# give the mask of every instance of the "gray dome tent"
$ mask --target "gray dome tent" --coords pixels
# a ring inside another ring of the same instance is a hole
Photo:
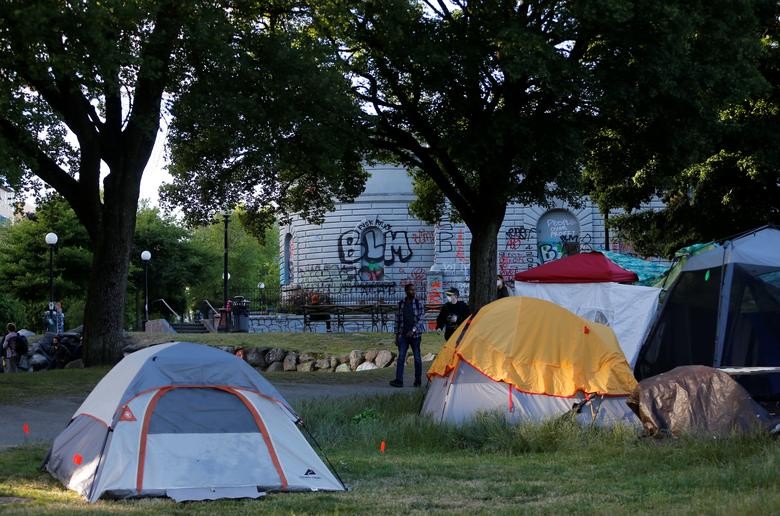
[[[721,247],[690,257],[670,290],[659,314],[642,346],[635,367],[636,380],[642,380],[683,365],[704,365],[719,368],[732,368],[738,382],[744,386],[755,400],[776,405],[780,398],[780,228],[765,226],[728,239]]]
[[[298,429],[299,418],[273,386],[244,361],[219,349],[193,343],[175,342],[146,348],[124,357],[98,384],[75,413],[69,424],[54,441],[43,466],[67,487],[95,502],[101,497],[167,496],[178,501],[262,496],[266,490],[345,491],[344,485],[325,465]]]

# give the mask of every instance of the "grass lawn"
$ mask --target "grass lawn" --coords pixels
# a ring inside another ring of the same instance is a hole
[[[265,512],[284,514],[356,513],[361,514],[441,514],[594,513],[604,514],[661,513],[706,514],[779,514],[780,510],[780,441],[767,435],[722,439],[688,438],[657,440],[639,439],[633,431],[582,428],[562,419],[541,425],[506,426],[499,418],[487,416],[462,428],[439,426],[418,415],[423,393],[331,399],[325,403],[315,400],[295,404],[308,428],[351,491],[344,493],[270,493],[265,499],[206,502],[175,503],[165,499],[102,501],[92,505],[37,468],[48,450],[43,446],[26,446],[0,451],[0,514],[243,514]],[[106,369],[89,369],[24,375],[0,375],[24,382],[27,390],[86,393]],[[376,381],[371,371],[364,374],[276,373],[281,380],[306,382],[329,381],[338,376],[358,383]],[[15,387],[0,383],[0,395]],[[378,450],[382,439],[388,444],[384,455]]]
[[[396,352],[393,335],[386,333],[277,333],[255,334],[241,333],[219,334],[174,334],[131,332],[129,336],[133,343],[146,346],[179,340],[219,346],[279,347],[289,351],[308,352],[315,354],[339,356],[346,355],[353,350],[389,349]],[[0,403],[12,403],[18,399],[49,398],[68,396],[86,396],[111,367],[105,366],[74,370],[59,370],[13,375],[0,374]],[[287,372],[268,373],[264,375],[274,383],[354,384],[385,381],[389,378],[387,369],[353,373],[341,373],[313,372],[309,373]],[[444,341],[442,336],[433,333],[422,336],[422,353],[438,353]]]
[[[258,512],[293,514],[351,513],[367,514],[430,513],[480,513],[491,514],[544,513],[593,513],[776,514],[780,509],[780,442],[771,437],[746,437],[721,440],[699,439],[644,440],[623,429],[609,431],[581,428],[566,421],[509,428],[490,416],[464,428],[439,427],[417,416],[422,394],[337,400],[328,403],[304,402],[297,407],[342,479],[352,488],[348,493],[273,493],[260,500],[175,503],[165,499],[101,501],[91,506],[38,468],[47,450],[41,446],[20,447],[0,452],[0,512],[4,514],[70,514],[77,512],[101,514],[242,514]],[[378,452],[381,440],[388,444],[385,454]]]

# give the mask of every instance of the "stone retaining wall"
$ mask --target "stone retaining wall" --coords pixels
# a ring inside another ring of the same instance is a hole
[[[398,354],[389,350],[353,350],[349,354],[340,356],[327,355],[320,353],[290,351],[279,348],[261,347],[254,347],[244,348],[228,346],[219,346],[219,349],[241,356],[252,366],[265,372],[290,371],[310,372],[314,371],[331,372],[348,372],[370,370],[394,366]],[[423,361],[431,361],[435,357],[431,353],[423,357]],[[411,362],[412,358],[410,354],[407,359]]]

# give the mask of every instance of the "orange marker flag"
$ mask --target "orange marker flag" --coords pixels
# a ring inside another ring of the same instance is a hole
[[[83,458],[80,454],[74,454],[73,458],[73,462],[77,465],[81,465],[82,464]]]
[[[386,449],[386,444],[385,440],[382,440],[380,446],[380,453],[384,454]]]
[[[25,435],[29,434],[29,427],[28,423],[24,423],[23,426],[23,431]]]

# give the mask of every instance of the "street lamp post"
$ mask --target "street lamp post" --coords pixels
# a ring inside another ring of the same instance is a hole
[[[50,319],[55,322],[54,311],[54,292],[53,269],[53,256],[54,248],[58,241],[58,237],[54,232],[50,232],[45,235],[45,241],[49,248],[49,300],[48,308]]]
[[[228,263],[228,228],[230,213],[227,209],[222,212],[224,220],[224,249],[223,258],[224,262],[223,273],[223,308],[227,308],[228,292],[228,282],[229,278]]]
[[[149,250],[144,250],[140,255],[142,260],[144,264],[144,315],[143,326],[144,332],[148,319],[148,264],[151,258],[151,254]]]
[[[260,311],[263,311],[264,304],[264,293],[265,285],[262,281],[257,284],[258,292],[258,297],[259,307]]]

